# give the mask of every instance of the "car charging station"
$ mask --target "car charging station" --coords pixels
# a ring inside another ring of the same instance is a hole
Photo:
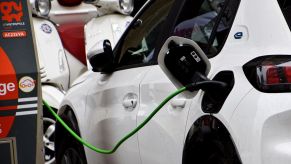
[[[42,126],[41,115],[42,117],[41,102],[41,98],[40,81],[36,50],[34,38],[34,33],[32,27],[31,14],[28,5],[28,0],[1,0],[0,5],[0,29],[1,33],[0,46],[0,164],[26,164],[43,163],[43,158],[41,134]]]

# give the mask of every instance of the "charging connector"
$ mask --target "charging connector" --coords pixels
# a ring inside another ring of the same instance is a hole
[[[222,90],[226,88],[227,88],[227,84],[223,82],[219,81],[216,81],[208,80],[206,81],[201,81],[187,85],[186,84],[186,89],[192,91],[198,90],[200,89],[204,91],[215,90]]]

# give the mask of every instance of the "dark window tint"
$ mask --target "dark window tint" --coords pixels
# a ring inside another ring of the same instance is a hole
[[[278,0],[278,2],[282,11],[283,14],[285,18],[290,30],[291,30],[291,1],[289,0]]]
[[[134,0],[134,9],[132,13],[130,14],[133,16],[138,12],[147,1],[148,0]]]
[[[198,43],[199,45],[208,56],[208,57],[212,57],[216,55],[222,47],[228,35],[239,4],[239,0],[186,0],[186,1],[182,9],[172,35],[184,37],[192,40]]]
[[[155,0],[144,13],[140,16],[138,21],[143,23],[136,27],[131,27],[130,31],[126,35],[121,43],[117,54],[121,55],[117,57],[118,67],[132,67],[151,64],[156,63],[154,57],[154,53],[157,39],[162,32],[163,23],[164,23],[174,1],[175,0]]]

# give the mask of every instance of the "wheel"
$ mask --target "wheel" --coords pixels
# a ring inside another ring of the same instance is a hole
[[[45,106],[43,106],[43,138],[44,152],[44,156],[45,164],[55,164],[55,126],[56,121],[52,114],[47,110]],[[58,110],[54,109],[55,112]]]
[[[54,141],[55,133],[55,120],[54,120],[50,118],[43,118],[43,137],[44,151],[45,157],[44,155],[45,163],[46,164],[54,164],[55,162],[55,145]]]
[[[87,164],[83,145],[76,140],[76,139],[72,137],[72,135],[67,132],[60,124],[57,124],[56,135],[56,160],[57,164]],[[65,115],[61,116],[61,117],[67,124],[73,130],[79,135],[80,135],[79,129],[78,129],[75,116],[73,115],[72,111],[67,111]]]

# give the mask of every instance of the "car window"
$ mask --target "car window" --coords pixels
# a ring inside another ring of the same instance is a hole
[[[117,56],[118,60],[118,67],[134,67],[138,65],[147,65],[151,64],[156,63],[154,56],[155,48],[158,37],[162,32],[162,28],[168,14],[173,4],[174,0],[157,0],[152,2],[151,6],[149,6],[145,12],[140,16],[138,21],[143,23],[137,27],[131,27],[126,36],[124,37],[118,52],[121,56]]]
[[[229,32],[239,4],[239,0],[186,0],[177,20],[175,27],[173,31],[172,35],[184,37],[192,40],[196,42],[209,57],[215,56],[219,51],[222,47],[227,37]]]

